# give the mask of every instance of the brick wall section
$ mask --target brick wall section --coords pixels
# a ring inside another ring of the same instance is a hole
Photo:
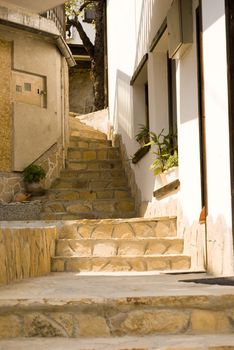
[[[7,284],[13,281],[25,278],[47,275],[51,270],[51,256],[53,256],[55,251],[55,240],[57,237],[57,232],[56,227],[48,227],[26,227],[12,228],[10,227],[0,228],[0,284]]]
[[[0,92],[1,90],[0,99],[0,141],[0,155],[1,153],[0,162],[0,171],[11,171],[12,163],[12,115],[10,99],[11,89],[11,59],[12,43],[10,42],[0,40],[0,77],[1,75],[0,84]]]

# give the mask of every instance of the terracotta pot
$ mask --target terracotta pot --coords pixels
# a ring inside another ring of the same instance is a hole
[[[31,194],[32,195],[39,196],[45,194],[45,189],[41,186],[40,182],[34,182],[32,183],[26,183],[26,188],[27,192]]]

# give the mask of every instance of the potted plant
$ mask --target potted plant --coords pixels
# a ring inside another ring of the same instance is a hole
[[[132,163],[135,164],[142,158],[146,155],[150,148],[150,146],[145,147],[145,144],[149,142],[150,138],[149,128],[146,126],[142,124],[138,125],[140,126],[139,132],[135,135],[135,139],[141,146],[134,154],[132,157]]]
[[[146,144],[146,146],[156,146],[156,150],[152,153],[157,156],[149,168],[153,170],[155,176],[160,174],[161,180],[164,186],[168,183],[166,176],[169,170],[173,168],[178,166],[178,150],[176,140],[176,135],[169,133],[165,135],[163,133],[164,129],[157,135],[155,132],[150,132],[151,141]]]
[[[45,190],[42,187],[40,181],[45,178],[46,174],[44,170],[40,165],[32,164],[30,165],[24,169],[23,174],[23,178],[25,182],[27,192],[28,192],[35,195],[40,195],[44,194]]]
[[[150,139],[150,135],[149,128],[146,126],[142,124],[138,125],[140,126],[139,131],[135,136],[135,140],[143,147],[146,143],[148,143]]]

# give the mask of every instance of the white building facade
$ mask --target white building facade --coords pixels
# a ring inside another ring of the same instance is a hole
[[[233,275],[233,226],[232,203],[232,145],[231,130],[232,108],[230,101],[232,82],[230,74],[230,51],[232,36],[228,22],[232,14],[231,1],[217,0],[107,0],[107,27],[109,83],[109,118],[116,133],[120,134],[130,163],[140,195],[139,207],[140,215],[147,217],[177,216],[178,226],[178,235],[185,238],[185,252],[192,254],[192,268],[198,271],[206,268],[209,272],[219,275]],[[148,125],[150,130],[158,134],[163,129],[166,134],[170,129],[177,133],[178,151],[179,156],[178,179],[175,186],[165,188],[160,181],[159,176],[155,177],[149,167],[153,160],[152,149],[134,165],[131,161],[131,157],[140,148],[134,137],[139,131],[139,124]],[[201,213],[205,214],[205,224],[201,218]]]

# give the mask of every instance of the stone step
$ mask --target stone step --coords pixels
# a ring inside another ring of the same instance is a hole
[[[167,336],[168,341],[173,339],[175,335],[191,336],[200,335],[204,338],[223,334],[227,338],[234,333],[234,317],[233,312],[234,298],[233,287],[221,286],[207,286],[192,283],[180,282],[192,276],[183,275],[171,276],[160,275],[122,276],[80,275],[76,273],[67,273],[31,279],[0,288],[0,338],[35,337],[87,338],[92,337],[105,337],[107,342],[114,337],[123,341],[125,336]]]
[[[130,199],[114,200],[116,199],[102,200],[87,200],[69,201],[71,200],[65,201],[46,201],[43,206],[43,211],[49,213],[61,213],[65,212],[70,214],[93,213],[109,212],[110,213],[121,212],[130,213],[134,212],[135,208],[135,204],[133,199],[129,198]]]
[[[62,189],[58,190],[54,189],[54,190],[50,189],[47,194],[48,201],[49,200],[54,200],[52,201],[59,200],[65,201],[68,200],[72,201],[81,200],[86,200],[107,199],[115,199],[115,200],[131,198],[131,192],[130,192],[127,187],[126,189],[116,189],[98,190],[94,191],[94,190],[87,191],[82,189],[81,190],[71,189],[73,190]]]
[[[88,160],[86,161],[95,160],[113,160],[120,159],[120,152],[118,148],[112,148],[106,149],[108,148],[97,149],[93,149],[83,148],[85,149],[77,148],[69,148],[68,150],[67,159],[70,160]]]
[[[70,256],[83,257],[100,256],[98,257],[107,256],[139,256],[158,255],[179,254],[183,253],[183,239],[171,238],[157,239],[142,239],[138,238],[130,239],[117,239],[61,239],[57,240],[56,245],[56,256]]]
[[[91,180],[93,179],[87,180],[80,180],[72,178],[68,178],[64,177],[66,178],[60,178],[54,181],[54,182],[51,187],[51,189],[76,189],[91,190],[96,191],[102,189],[100,190],[111,189],[109,190],[118,189],[128,189],[128,185],[127,180],[125,177],[106,180]]]
[[[99,131],[93,130],[89,129],[91,130],[86,129],[82,130],[78,130],[72,129],[70,132],[70,137],[78,137],[87,139],[98,140],[107,140],[107,135]]]
[[[47,220],[58,221],[62,220],[63,221],[70,220],[91,219],[105,219],[126,218],[132,218],[136,217],[136,213],[135,211],[131,212],[116,212],[118,211],[112,212],[108,212],[101,211],[99,212],[76,213],[72,214],[67,212],[41,212],[40,216],[40,220]]]
[[[120,160],[95,160],[87,161],[81,160],[77,161],[73,160],[67,160],[66,163],[66,168],[70,170],[98,170],[111,169],[109,170],[118,169],[122,169],[122,161]]]
[[[123,169],[119,170],[118,169],[108,170],[110,169],[104,170],[83,170],[77,171],[65,169],[60,173],[60,177],[61,179],[68,178],[74,178],[77,180],[92,180],[113,179],[125,177],[125,174]]]
[[[121,338],[120,337],[100,338],[101,337],[94,338],[90,337],[85,339],[63,338],[19,338],[0,341],[0,350],[81,350],[234,350],[234,335],[230,334],[224,335],[172,335],[168,336],[159,335],[155,336],[133,337],[126,336]]]
[[[60,239],[115,239],[154,238],[160,238],[175,237],[177,236],[176,217],[160,217],[162,218],[147,219],[143,218],[127,219],[121,219],[91,220],[92,221],[82,220],[67,224],[61,224],[58,228],[58,234]]]
[[[70,147],[82,148],[95,149],[112,147],[112,142],[109,140],[97,140],[86,138],[82,136],[83,137],[76,136],[72,136],[74,137],[70,137],[69,144]]]
[[[51,263],[51,268],[52,272],[108,272],[131,271],[136,271],[140,272],[149,271],[158,271],[189,270],[191,263],[191,258],[183,254],[170,254],[166,255],[128,256],[103,256],[99,257],[93,256],[89,257],[57,256],[53,257]]]

